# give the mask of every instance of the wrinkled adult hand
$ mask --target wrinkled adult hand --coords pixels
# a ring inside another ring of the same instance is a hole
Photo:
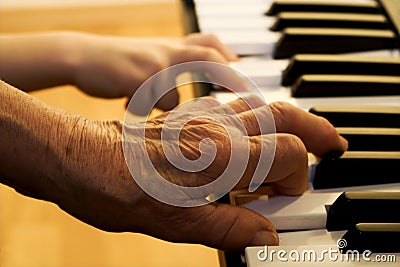
[[[279,241],[276,231],[268,219],[244,207],[215,203],[194,207],[179,207],[163,203],[146,194],[132,177],[128,168],[137,168],[136,174],[142,174],[144,179],[149,172],[142,163],[143,153],[147,154],[159,174],[166,180],[175,184],[191,187],[207,184],[217,179],[224,170],[231,155],[230,148],[234,142],[245,142],[249,147],[249,154],[235,154],[234,157],[248,157],[249,161],[240,177],[231,177],[239,180],[235,188],[247,188],[258,165],[262,149],[271,149],[265,136],[274,136],[276,141],[275,156],[270,170],[263,178],[266,182],[270,182],[273,190],[278,194],[299,195],[307,189],[307,150],[321,156],[330,151],[343,151],[347,149],[347,143],[327,120],[308,113],[286,103],[278,102],[266,106],[259,98],[251,97],[246,100],[237,100],[223,106],[212,100],[199,106],[185,109],[175,117],[172,124],[167,124],[168,112],[143,124],[127,126],[131,136],[122,140],[122,125],[117,122],[84,122],[83,131],[77,131],[70,139],[69,150],[66,191],[56,202],[69,213],[94,226],[109,231],[127,231],[138,232],[154,236],[168,241],[198,243],[225,250],[239,250],[252,245],[276,245]],[[216,147],[216,156],[213,162],[203,170],[195,172],[184,171],[175,167],[167,160],[165,149],[177,142],[173,139],[161,141],[162,130],[171,131],[180,128],[179,149],[188,160],[196,160],[208,150],[201,150],[200,142],[209,137]],[[270,113],[275,121],[277,134],[273,134],[273,129],[258,124],[257,118],[271,119]],[[145,131],[145,139],[135,138],[138,129]],[[237,117],[244,126],[244,130],[236,127]],[[233,131],[221,126],[220,121],[231,127]],[[228,132],[237,134],[234,138],[228,137]],[[227,110],[234,110],[237,116],[230,114]],[[126,149],[126,143],[131,144],[130,149]],[[199,113],[199,108],[208,111]],[[247,103],[251,103],[252,110]]]

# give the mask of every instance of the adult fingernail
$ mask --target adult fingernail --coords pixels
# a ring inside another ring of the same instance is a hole
[[[279,238],[277,234],[277,233],[269,231],[268,231],[263,230],[259,231],[254,235],[252,241],[251,239],[250,245],[254,246],[267,245],[278,245],[279,243]]]

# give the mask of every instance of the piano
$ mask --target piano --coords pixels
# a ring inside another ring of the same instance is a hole
[[[400,0],[188,0],[182,0],[182,12],[186,33],[199,32],[214,34],[232,50],[241,56],[241,61],[231,63],[231,67],[248,76],[259,88],[267,102],[286,101],[298,107],[327,118],[349,142],[349,151],[341,155],[330,155],[319,160],[310,157],[309,191],[300,197],[270,196],[267,185],[250,194],[245,190],[236,190],[223,197],[220,201],[253,209],[271,220],[279,232],[281,243],[279,247],[247,247],[244,255],[219,251],[220,266],[280,266],[288,263],[277,260],[271,262],[267,258],[268,250],[301,251],[315,250],[317,254],[328,248],[338,249],[340,257],[353,250],[372,250],[371,260],[349,261],[291,261],[289,266],[323,266],[330,264],[341,266],[375,266],[377,255],[383,257],[379,265],[386,266],[397,266],[400,259],[400,189],[400,174],[398,167],[400,161]],[[234,94],[220,91],[209,84],[194,84],[196,96],[211,95],[224,103],[238,97]],[[373,218],[364,216],[371,210],[380,215]]]

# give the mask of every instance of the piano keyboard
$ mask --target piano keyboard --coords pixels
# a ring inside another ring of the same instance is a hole
[[[364,25],[361,29],[356,27],[367,20],[365,13],[376,13],[368,16],[384,16],[379,4],[372,0],[356,1],[316,1],[270,1],[250,0],[245,3],[238,1],[207,1],[201,0],[195,2],[199,28],[200,32],[215,34],[229,47],[236,53],[240,55],[261,55],[271,58],[286,58],[298,53],[338,53],[397,48],[399,43],[396,33],[391,29],[390,23],[382,29],[378,29]],[[289,27],[281,27],[282,31],[277,31],[277,25],[284,17],[288,23],[288,16],[297,16],[296,23],[304,25]],[[246,21],[249,16],[255,22],[265,20],[261,23],[255,23],[244,28],[241,21]],[[311,17],[306,15],[305,12],[313,12],[314,20],[309,24]],[[337,19],[336,13],[344,13],[342,20]],[[211,23],[221,18],[227,20],[215,24]],[[264,12],[270,15],[266,20]],[[317,24],[317,16],[322,23]],[[385,16],[381,21],[388,21]],[[331,21],[336,18],[336,24]],[[306,17],[301,21],[301,16]],[[310,27],[306,27],[307,21]]]
[[[349,243],[348,249],[356,248],[365,249],[359,245],[367,242],[369,248],[378,252],[393,252],[400,261],[399,243],[394,241],[400,233],[399,226],[392,223],[400,223],[398,208],[392,211],[396,214],[387,219],[383,215],[380,221],[352,221],[343,229],[332,228],[332,212],[338,209],[347,212],[342,206],[350,203],[376,203],[377,197],[361,202],[352,198],[349,192],[345,204],[339,202],[346,192],[357,190],[392,191],[397,195],[400,190],[400,175],[397,167],[400,162],[400,38],[400,0],[394,0],[253,0],[196,0],[184,2],[186,9],[184,19],[191,21],[188,32],[197,31],[214,34],[233,51],[241,56],[241,61],[231,62],[232,67],[250,78],[258,87],[267,102],[286,101],[298,107],[327,118],[349,142],[349,151],[341,155],[329,155],[311,167],[309,192],[299,197],[276,196],[267,198],[256,195],[243,205],[267,217],[280,231],[281,245],[274,249],[303,248],[322,249],[327,246],[337,246],[336,241],[345,236]],[[246,249],[247,266],[279,266],[286,263],[258,261],[257,255],[262,247],[251,247]],[[220,259],[223,266],[245,266],[239,254],[225,253]],[[231,93],[225,93],[208,86],[206,92],[222,102],[234,100],[237,96]],[[388,239],[388,246],[373,244],[379,237]],[[363,262],[347,264],[349,266],[373,266],[374,262]],[[357,210],[364,213],[376,204],[366,204],[367,208]],[[298,262],[292,265],[311,266],[311,262],[302,263]],[[382,266],[398,266],[394,262],[385,262]],[[204,94],[204,87],[197,90],[199,96]],[[398,206],[398,200],[393,200],[390,205]],[[343,266],[343,262],[326,262]],[[338,217],[352,217],[347,213]]]

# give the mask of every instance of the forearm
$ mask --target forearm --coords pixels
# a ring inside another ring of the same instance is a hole
[[[66,114],[61,111],[51,108],[43,103],[3,82],[0,83],[0,137],[2,141],[0,144],[0,181],[12,186],[18,190],[30,195],[49,200],[53,198],[54,194],[58,194],[61,189],[64,185],[61,177],[64,169],[64,165],[65,156],[68,152],[69,143],[68,137],[73,135],[73,131],[78,130],[83,121],[82,117]]]
[[[8,83],[25,91],[28,91],[73,83],[73,72],[77,61],[76,50],[80,46],[76,46],[76,33],[60,32],[58,33],[20,34],[4,35],[0,36],[0,78]]]
[[[137,229],[136,224],[132,219],[125,219],[124,214],[128,208],[138,201],[143,195],[134,182],[126,166],[122,151],[122,126],[120,121],[91,121],[77,115],[72,115],[60,110],[55,109],[5,83],[0,80],[0,140],[0,182],[10,186],[22,193],[29,196],[53,202],[72,215],[85,222],[102,229],[114,231]]]

